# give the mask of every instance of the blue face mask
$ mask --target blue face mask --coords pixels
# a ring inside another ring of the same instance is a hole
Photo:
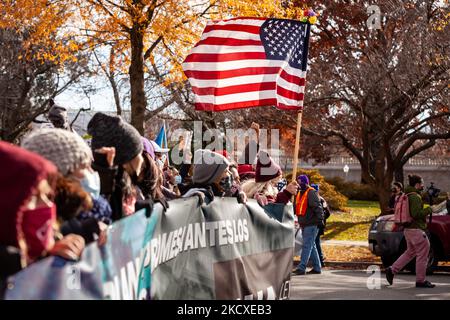
[[[175,176],[175,184],[177,185],[182,183],[182,177],[180,175],[176,175],[178,176]]]
[[[86,169],[85,171],[84,169],[84,177],[80,182],[80,183],[82,187],[86,192],[90,193],[93,198],[98,198],[100,194],[100,178],[98,172],[94,171],[94,172],[91,171]]]

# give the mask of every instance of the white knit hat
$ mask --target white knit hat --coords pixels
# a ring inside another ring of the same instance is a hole
[[[91,150],[84,140],[77,134],[67,130],[61,129],[39,129],[34,131],[23,140],[22,147],[38,154],[55,164],[61,174],[66,175],[75,171],[83,165],[89,165],[93,158]]]

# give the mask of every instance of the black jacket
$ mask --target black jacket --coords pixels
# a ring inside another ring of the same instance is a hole
[[[4,299],[4,295],[6,288],[7,283],[6,281],[8,277],[18,272],[22,269],[21,262],[21,257],[19,249],[11,246],[0,245],[0,300]]]
[[[112,220],[114,221],[118,220],[123,217],[123,210],[122,205],[123,197],[122,190],[121,181],[123,170],[119,170],[118,166],[110,167],[106,164],[106,160],[94,156],[95,160],[92,164],[92,168],[99,173],[100,181],[100,192],[108,201],[111,207],[112,211]]]
[[[126,174],[122,168],[117,166],[109,167],[101,160],[92,164],[92,168],[99,173],[101,186],[100,192],[108,201],[112,210],[112,220],[116,221],[124,217],[123,206],[123,189],[125,184],[124,179],[124,174]],[[135,212],[145,208],[147,216],[150,215],[153,208],[154,199],[142,198],[137,197],[135,205]],[[167,203],[163,203],[163,207],[167,208]],[[138,192],[140,190],[137,186],[134,186]]]
[[[98,223],[98,220],[92,217],[93,218],[88,218],[84,220],[79,220],[75,218],[65,221],[61,224],[60,231],[62,235],[75,234],[82,236],[84,239],[86,244],[90,243],[96,240],[94,235],[99,235],[100,231]]]
[[[317,191],[311,190],[308,194],[307,203],[307,207],[306,212],[304,216],[298,216],[298,221],[301,227],[314,226],[319,226],[323,225],[324,215],[323,209]],[[296,200],[294,200],[294,209],[296,206]],[[300,194],[303,195],[305,191],[300,191]]]
[[[323,210],[324,216],[323,220],[323,224],[319,225],[319,235],[324,235],[324,233],[326,226],[326,222],[329,217],[330,217],[331,213],[328,207],[328,205],[323,205],[327,203],[326,202],[324,198],[320,196],[319,195],[320,200]]]

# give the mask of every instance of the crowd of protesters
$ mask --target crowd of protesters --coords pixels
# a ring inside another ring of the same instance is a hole
[[[145,207],[147,215],[151,214],[154,204],[159,202],[166,210],[171,200],[183,197],[197,196],[200,202],[208,204],[216,197],[234,197],[241,204],[253,199],[263,207],[273,203],[283,205],[292,202],[297,224],[301,229],[303,241],[300,262],[293,273],[297,275],[320,274],[324,265],[324,259],[320,239],[324,232],[326,221],[330,214],[326,201],[320,194],[320,185],[311,183],[308,176],[300,175],[290,183],[284,182],[281,168],[259,144],[259,126],[254,123],[251,128],[256,130],[256,140],[248,140],[243,154],[236,164],[224,149],[216,151],[201,149],[195,151],[192,163],[184,163],[178,168],[168,165],[168,149],[163,149],[156,143],[140,135],[136,129],[118,116],[96,113],[87,125],[87,132],[92,138],[89,146],[68,124],[65,108],[54,105],[48,115],[51,123],[34,130],[23,138],[19,146],[0,141],[0,194],[1,218],[0,231],[0,298],[5,288],[6,278],[33,263],[47,256],[55,255],[71,260],[78,260],[87,244],[94,242],[101,246],[106,242],[108,225]],[[418,272],[417,286],[434,287],[424,277],[429,244],[425,235],[425,217],[432,211],[423,208],[423,204],[417,195],[423,187],[423,180],[417,176],[411,176],[406,192],[413,207],[411,214],[414,223],[405,230],[409,250],[386,271],[387,280],[391,284],[396,273],[415,256],[417,256]],[[403,185],[396,181],[392,186],[392,196],[389,204],[391,213],[395,212],[398,200],[403,194]],[[306,267],[311,261],[312,269],[307,272]]]
[[[259,126],[255,123],[251,126],[257,133],[256,140],[247,140],[244,153],[236,164],[225,150],[198,149],[194,152],[193,163],[184,163],[177,168],[168,164],[168,149],[163,149],[155,142],[141,136],[136,129],[118,116],[96,113],[87,125],[87,132],[92,138],[89,146],[68,124],[65,108],[54,105],[48,115],[51,123],[34,130],[23,138],[19,146],[0,141],[0,194],[1,218],[0,231],[0,298],[5,288],[7,277],[44,257],[54,255],[71,260],[78,260],[87,244],[94,242],[101,246],[106,242],[108,225],[145,207],[147,215],[151,214],[154,204],[159,202],[166,210],[171,200],[183,197],[197,196],[200,202],[208,204],[216,197],[234,197],[241,204],[253,199],[263,207],[273,203],[283,205],[292,202],[297,224],[301,229],[303,241],[300,262],[293,273],[297,275],[320,274],[324,265],[324,259],[320,239],[324,232],[326,221],[330,214],[326,201],[320,194],[320,185],[311,183],[308,176],[300,175],[290,183],[284,182],[282,169],[259,144]],[[418,273],[417,285],[423,287],[434,287],[425,278],[426,259],[430,245],[424,234],[426,216],[432,211],[423,208],[423,204],[417,195],[423,187],[423,180],[417,176],[412,176],[405,191],[414,205],[411,213],[414,223],[404,231],[408,242],[408,251],[386,271],[387,281],[392,284],[395,273],[417,255]],[[396,181],[392,186],[392,196],[389,204],[391,213],[395,212],[398,200],[403,194],[403,185]],[[312,262],[312,269],[306,272],[307,264]]]
[[[209,203],[216,197],[235,197],[240,204],[254,198],[262,207],[272,203],[286,204],[292,201],[301,226],[304,230],[305,243],[302,258],[306,261],[311,257],[314,263],[313,272],[319,273],[324,260],[321,256],[319,231],[323,224],[323,205],[318,196],[318,188],[310,188],[308,178],[304,175],[280,188],[283,173],[280,167],[265,150],[259,150],[259,141],[248,141],[242,161],[234,162],[225,150],[217,151],[203,149],[195,150],[193,164],[184,163],[178,169],[167,164],[168,150],[140,135],[136,129],[118,116],[96,113],[87,125],[87,132],[92,138],[89,146],[69,125],[64,108],[54,105],[48,114],[52,124],[34,130],[23,138],[19,146],[0,141],[0,166],[5,169],[0,171],[0,205],[2,209],[0,216],[0,293],[5,289],[6,278],[44,257],[55,255],[71,260],[78,260],[87,244],[97,242],[100,247],[105,243],[108,225],[145,208],[147,214],[151,214],[154,204],[159,203],[167,210],[170,200],[182,197],[197,196],[201,202]],[[307,266],[302,261],[301,272]],[[258,125],[253,124],[252,128],[260,129]]]

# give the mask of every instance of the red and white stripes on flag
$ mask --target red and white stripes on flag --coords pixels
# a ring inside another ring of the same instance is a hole
[[[208,23],[199,42],[195,46],[185,60],[183,64],[184,73],[188,78],[195,96],[195,104],[196,110],[212,111],[220,111],[259,106],[276,106],[281,109],[298,110],[303,106],[309,35],[309,25],[297,21],[280,19],[250,18],[237,18],[229,20],[217,21]]]

